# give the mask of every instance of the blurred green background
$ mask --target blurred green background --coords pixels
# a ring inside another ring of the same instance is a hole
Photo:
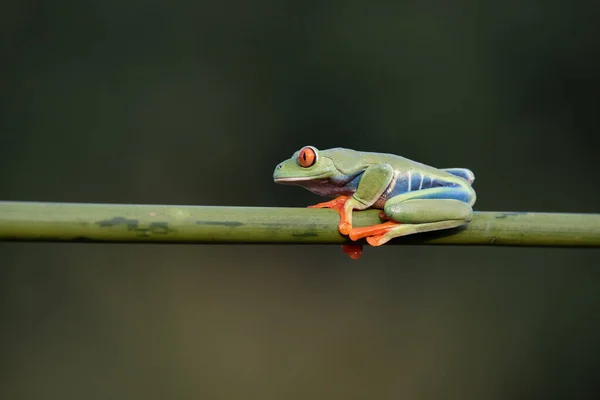
[[[439,167],[469,167],[476,173],[477,210],[598,212],[600,82],[600,2],[336,1],[99,1],[5,1],[0,8],[0,199],[11,200],[269,206],[305,206],[322,200],[304,189],[274,185],[271,176],[274,166],[305,144],[397,153]],[[337,246],[184,246],[0,243],[1,399],[157,399],[161,398],[336,399],[443,399],[585,398],[597,388],[600,346],[600,254],[597,250],[423,247],[367,248],[361,261],[350,261]]]

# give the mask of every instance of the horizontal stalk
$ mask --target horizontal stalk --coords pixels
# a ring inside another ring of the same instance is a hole
[[[350,240],[338,233],[337,226],[340,217],[335,211],[324,209],[292,208],[145,205],[20,202],[0,202],[0,241],[108,242],[133,243],[247,244],[345,244]],[[600,214],[576,214],[521,212],[476,212],[472,221],[465,227],[444,231],[413,235],[393,240],[388,244],[431,245],[492,245],[527,246],[600,247]],[[354,212],[354,225],[358,227],[380,223],[377,210]]]

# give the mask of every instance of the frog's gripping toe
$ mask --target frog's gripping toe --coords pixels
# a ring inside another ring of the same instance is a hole
[[[345,235],[349,235],[351,232],[353,228],[352,229],[352,225],[347,222],[341,221],[338,226],[338,229],[341,234]]]
[[[334,209],[340,212],[342,211],[345,203],[349,198],[349,196],[341,196],[329,201],[320,203],[313,205],[307,207],[310,208],[329,208]]]
[[[380,236],[385,234],[389,232],[393,229],[401,225],[401,223],[396,222],[392,221],[388,221],[383,223],[364,227],[356,228],[351,229],[349,233],[350,239],[354,241],[364,238],[368,238],[372,236]]]
[[[393,230],[402,224],[397,222],[390,221],[380,224],[358,228],[352,228],[348,230],[349,237],[353,242],[366,237],[367,242],[372,246],[379,246],[389,241],[393,236]],[[343,250],[350,258],[355,259],[360,258],[363,252],[363,246],[359,243],[351,243],[343,245]]]
[[[366,238],[367,242],[372,246],[377,247],[375,246],[380,246],[386,243],[393,238],[391,236],[384,233],[385,234],[375,235]]]
[[[359,259],[362,255],[363,251],[363,247],[362,244],[354,243],[350,243],[348,244],[344,244],[342,247],[343,252],[353,259]]]

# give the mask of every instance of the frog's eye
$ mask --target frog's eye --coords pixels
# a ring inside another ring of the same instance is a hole
[[[300,151],[298,157],[298,161],[300,165],[305,168],[311,167],[316,163],[317,159],[317,153],[315,149],[311,146],[304,146]]]

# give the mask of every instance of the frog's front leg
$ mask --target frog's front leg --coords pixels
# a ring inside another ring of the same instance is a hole
[[[391,220],[381,224],[360,228],[353,228],[350,233],[350,239],[355,240],[366,237],[369,244],[373,246],[379,246],[396,237],[418,233],[453,228],[466,224],[471,220],[473,212],[471,206],[474,194],[470,191],[455,187],[442,187],[406,193],[389,199],[384,206],[384,213]]]
[[[345,205],[350,198],[350,196],[344,196],[339,196],[332,200],[325,202],[320,203],[313,205],[307,207],[310,208],[328,208],[336,210],[340,216],[340,220],[339,224],[338,229],[341,233],[342,228],[346,226],[347,216],[345,209]]]
[[[328,202],[317,204],[309,208],[332,208],[337,210],[340,215],[340,221],[338,227],[339,232],[344,235],[348,235],[352,229],[352,210],[363,210],[372,206],[381,196],[388,187],[392,180],[394,175],[393,168],[387,164],[378,164],[367,167],[361,177],[356,190],[352,196],[341,196]]]

